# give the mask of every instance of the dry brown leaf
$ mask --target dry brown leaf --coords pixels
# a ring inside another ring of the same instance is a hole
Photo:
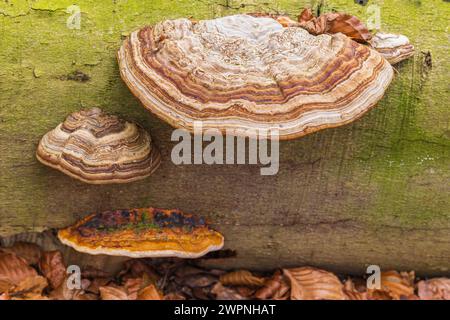
[[[130,278],[133,279],[137,278],[141,278],[145,275],[149,280],[150,278],[151,283],[156,283],[160,277],[153,267],[147,264],[144,260],[140,259],[135,259],[133,260],[127,260],[124,264],[124,269],[119,273],[118,277],[125,281]]]
[[[140,300],[161,300],[164,298],[163,297],[154,285],[150,285],[144,288],[139,291],[137,299]]]
[[[425,300],[450,300],[450,278],[434,278],[432,279],[419,281],[417,285],[418,289],[418,295],[420,299]]]
[[[349,291],[346,290],[344,291],[346,295],[348,300],[369,300],[367,292]]]
[[[26,278],[19,283],[9,294],[12,299],[29,300],[41,300],[47,298],[42,296],[42,292],[48,285],[47,279],[43,277],[38,275],[34,275]]]
[[[67,278],[65,278],[63,282],[55,289],[51,290],[49,294],[49,298],[53,300],[72,300],[76,289],[70,289],[67,285]]]
[[[10,297],[8,293],[2,293],[4,294],[0,294],[0,301],[3,300],[10,300]]]
[[[210,293],[211,287],[194,287],[196,288],[192,288],[192,296],[194,299],[203,300],[210,300],[211,298]]]
[[[48,279],[50,284],[53,289],[59,287],[66,277],[66,268],[63,257],[60,251],[48,251],[43,253],[39,262],[39,267],[43,275]]]
[[[217,277],[207,273],[203,273],[201,274],[193,274],[184,278],[178,279],[177,278],[177,282],[183,285],[186,285],[192,288],[194,288],[201,287],[199,288],[210,286],[217,282],[218,278]]]
[[[86,293],[86,289],[90,286],[91,281],[87,279],[81,279],[81,289],[70,289],[67,285],[67,276],[59,287],[53,290],[49,294],[49,298],[55,300],[93,300],[91,299],[84,299],[85,297],[91,295],[97,297],[96,299],[98,299],[97,295],[90,293]]]
[[[70,289],[67,287],[65,280],[59,287],[49,292],[49,298],[53,300],[72,300],[76,290]]]
[[[309,267],[301,267],[303,268],[287,269],[283,269],[284,274],[290,282],[291,286],[291,300],[344,300],[347,298],[343,290],[343,285],[335,275],[326,271]]]
[[[298,17],[299,24],[310,33],[316,35],[327,33],[329,34],[342,33],[353,40],[363,43],[367,43],[372,38],[371,34],[364,24],[356,17],[348,14],[331,12],[323,14],[318,17],[314,17],[310,8],[305,8]]]
[[[264,285],[265,280],[262,278],[254,276],[252,273],[246,270],[237,270],[239,271],[230,272],[221,276],[220,281],[223,285],[228,286],[249,286],[260,287]]]
[[[91,278],[89,279],[98,278],[110,278],[111,276],[109,273],[91,266],[87,266],[85,267],[84,267],[81,274],[83,278]]]
[[[186,297],[181,293],[176,292],[173,292],[169,293],[164,296],[164,300],[186,300]]]
[[[383,300],[388,298],[396,300],[405,299],[414,295],[414,272],[407,273],[407,272],[388,271],[381,273],[381,289],[379,290],[373,289],[368,291],[370,299],[378,300],[383,299]]]
[[[40,246],[36,244],[27,242],[23,242],[17,241],[12,246],[8,247],[4,247],[0,248],[0,250],[6,253],[12,253],[26,260],[29,265],[31,264],[36,265],[39,261],[42,252]]]
[[[215,295],[217,300],[246,300],[246,298],[241,295],[235,290],[232,288],[227,287],[223,286],[220,282],[217,282],[213,287],[210,292]]]
[[[91,293],[87,293],[83,291],[76,291],[73,296],[73,300],[99,300],[99,296]]]
[[[256,290],[254,287],[238,286],[234,289],[242,296],[248,298],[253,297],[256,291]]]
[[[367,290],[362,291],[358,290],[356,285],[355,284],[352,279],[348,279],[344,284],[344,292],[348,299],[349,300],[368,300],[368,295],[366,291]]]
[[[138,296],[138,291],[145,286],[143,283],[143,278],[127,278],[124,282],[123,284],[123,288],[128,295],[128,299],[131,300],[136,300]]]
[[[392,298],[389,293],[381,290],[368,290],[368,291],[367,295],[369,300],[392,300]]]
[[[103,286],[107,286],[112,280],[109,278],[105,278],[99,277],[101,278],[93,278],[90,282],[89,286],[85,290],[91,293],[99,295],[98,294],[100,293],[99,288]]]
[[[284,300],[288,299],[288,293],[290,289],[289,285],[286,282],[283,276],[280,271],[276,271],[273,276],[269,279],[265,281],[264,286],[258,290],[255,294],[255,298],[264,300],[267,299],[280,300]]]
[[[127,293],[124,288],[113,286],[104,286],[99,288],[101,300],[130,300]]]
[[[123,283],[123,287],[126,291],[130,300],[136,300],[138,297],[139,291],[144,288],[148,286],[153,285],[155,284],[153,280],[149,277],[147,273],[143,273],[141,277],[137,278],[126,278],[126,279]]]
[[[29,277],[37,276],[36,270],[31,267],[27,264],[26,260],[11,253],[0,252],[0,281],[7,281],[16,285],[17,285],[22,281]]]
[[[7,292],[12,288],[14,287],[14,284],[9,281],[5,280],[0,280],[0,294],[3,293]]]
[[[291,19],[290,17],[286,16],[277,16],[276,18],[277,22],[278,22],[284,27],[294,27],[299,25],[299,23],[298,22]]]

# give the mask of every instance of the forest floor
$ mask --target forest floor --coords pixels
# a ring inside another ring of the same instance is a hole
[[[25,242],[16,242],[8,247],[0,247],[0,300],[171,300],[187,300],[192,299],[209,300],[213,299],[222,300],[272,299],[283,300],[415,300],[450,300],[450,278],[418,279],[413,271],[405,272],[389,271],[380,273],[377,282],[376,275],[357,277],[337,275],[327,271],[308,266],[295,268],[277,269],[270,273],[254,273],[248,270],[227,271],[216,269],[205,269],[196,265],[196,260],[168,259],[131,259],[124,262],[121,270],[113,274],[91,267],[80,268],[66,265],[63,255],[59,250],[44,251],[39,245]]]

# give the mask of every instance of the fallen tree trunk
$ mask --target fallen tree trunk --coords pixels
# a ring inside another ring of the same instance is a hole
[[[448,92],[449,61],[445,14],[448,4],[438,0],[419,3],[411,2],[399,7],[392,2],[386,2],[381,9],[383,30],[406,34],[419,50],[415,57],[397,67],[398,73],[385,97],[375,109],[352,125],[324,131],[280,144],[280,169],[276,176],[260,176],[260,167],[253,165],[200,165],[176,166],[169,160],[174,143],[170,141],[172,128],[144,110],[121,81],[115,57],[122,35],[140,26],[167,18],[194,16],[199,19],[234,13],[241,11],[255,11],[254,7],[241,7],[236,0],[231,7],[219,2],[165,1],[151,0],[134,7],[119,2],[94,9],[94,2],[80,2],[80,30],[73,26],[63,1],[42,2],[37,0],[22,7],[17,0],[0,5],[0,23],[2,27],[0,42],[0,236],[6,237],[19,233],[63,227],[94,211],[151,206],[180,209],[206,216],[226,238],[226,248],[236,251],[237,257],[204,260],[207,265],[228,268],[271,269],[280,266],[314,265],[334,271],[362,273],[369,264],[378,264],[383,269],[414,269],[420,274],[448,274],[450,250],[450,192],[448,187],[450,160]],[[33,156],[40,137],[61,122],[68,113],[93,105],[138,122],[150,131],[163,156],[162,166],[149,179],[124,185],[88,185],[40,164]],[[369,14],[351,1],[327,1],[333,7],[365,18]],[[296,15],[301,9],[288,1],[277,1],[280,10]],[[122,260],[102,257],[94,263],[108,265]],[[433,67],[425,59],[421,51],[431,51]],[[38,242],[42,235],[19,236]],[[260,5],[257,10],[270,10],[271,6]],[[87,263],[94,261],[90,257],[85,257]],[[67,257],[76,257],[68,250]]]

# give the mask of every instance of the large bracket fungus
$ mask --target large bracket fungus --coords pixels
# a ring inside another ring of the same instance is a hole
[[[44,164],[57,169],[72,177],[85,182],[94,184],[125,183],[145,178],[154,172],[159,165],[161,160],[159,151],[154,147],[150,135],[141,127],[133,123],[125,121],[113,115],[109,115],[103,112],[98,107],[71,113],[65,121],[43,136],[39,143],[36,154],[38,160]]]
[[[281,139],[291,139],[326,128],[347,124],[362,116],[382,98],[393,77],[393,68],[378,52],[356,42],[341,33],[314,35],[299,27],[285,27],[273,18],[246,15],[235,15],[217,19],[195,22],[186,19],[170,20],[135,31],[126,39],[118,53],[121,76],[133,92],[147,109],[172,125],[194,131],[194,121],[201,121],[203,130],[211,128],[238,135],[249,135],[260,130],[277,130]]]
[[[203,218],[184,213],[179,210],[167,210],[151,208],[111,211],[89,215],[72,226],[58,231],[58,237],[61,242],[81,252],[92,254],[101,254],[134,257],[164,257],[197,258],[211,251],[218,250],[223,247],[224,239],[222,235],[208,227]]]

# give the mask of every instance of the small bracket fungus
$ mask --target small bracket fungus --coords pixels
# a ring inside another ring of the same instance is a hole
[[[406,36],[402,35],[393,34],[378,32],[373,37],[370,42],[371,47],[380,53],[383,57],[389,61],[392,65],[404,60],[414,55],[414,45],[410,44],[409,40]]]
[[[340,33],[330,35],[324,34],[316,36],[299,27],[285,27],[273,18],[246,15],[236,15],[210,20],[194,22],[187,19],[169,20],[133,32],[124,42],[118,53],[121,77],[146,108],[175,127],[184,128],[192,132],[196,121],[201,121],[203,130],[216,129],[228,133],[242,135],[257,135],[260,130],[278,132],[279,139],[291,139],[326,128],[347,124],[362,116],[382,98],[393,77],[393,69],[380,54]],[[287,26],[291,22],[282,22]]]
[[[43,136],[39,143],[36,154],[38,160],[44,164],[59,170],[72,177],[85,182],[94,184],[125,183],[145,178],[154,172],[161,162],[159,151],[153,145],[150,135],[141,127],[133,123],[122,120],[116,116],[105,114],[98,107],[69,114],[65,121]]]
[[[184,213],[178,210],[167,210],[152,208],[110,211],[87,216],[73,226],[58,231],[58,237],[62,243],[72,247],[78,251],[95,255],[100,254],[119,256],[125,256],[138,258],[145,257],[164,257],[197,258],[211,251],[219,250],[223,247],[224,239],[222,235],[208,227],[203,218]]]

